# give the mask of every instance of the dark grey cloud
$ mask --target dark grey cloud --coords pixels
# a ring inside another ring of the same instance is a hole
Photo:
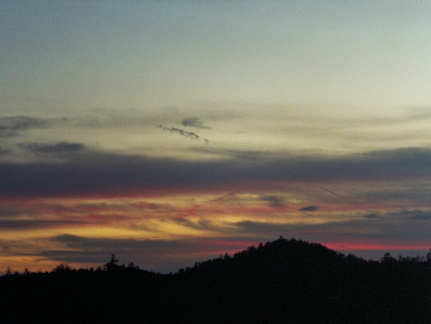
[[[268,183],[287,182],[357,181],[407,181],[431,179],[431,150],[413,149],[382,151],[337,158],[329,158],[317,156],[283,156],[279,154],[261,153],[232,156],[225,159],[188,161],[169,158],[152,158],[144,156],[127,156],[97,152],[86,150],[80,154],[67,155],[67,160],[60,163],[38,162],[26,163],[0,163],[0,196],[33,195],[37,196],[54,195],[74,195],[129,194],[141,190],[156,189],[195,190],[205,188],[214,189],[218,187],[228,190],[246,185],[251,189],[263,186],[267,189]]]
[[[344,242],[355,243],[366,242],[370,243],[403,245],[414,244],[418,242],[429,242],[429,232],[431,229],[431,224],[425,218],[421,219],[409,217],[401,217],[388,214],[388,217],[381,218],[377,220],[365,218],[330,222],[317,224],[299,223],[292,224],[288,223],[272,223],[248,221],[244,221],[233,224],[236,228],[232,229],[230,233],[235,233],[239,235],[246,233],[249,237],[268,238],[281,235],[285,237],[293,237],[325,243],[326,242]]]
[[[187,137],[193,139],[200,139],[200,136],[193,132],[186,131],[178,128],[172,127],[168,127],[161,125],[159,125],[158,128],[160,128],[166,131],[177,133],[185,137]]]
[[[9,219],[9,218],[17,216],[22,215],[26,212],[26,209],[22,207],[15,206],[6,204],[0,206],[0,220],[5,219]],[[38,213],[37,211],[33,210],[32,212],[37,215]]]
[[[0,148],[0,155],[6,155],[10,153],[12,151],[9,149],[5,149],[1,147]]]
[[[30,151],[34,153],[60,154],[65,153],[76,153],[80,151],[84,150],[85,146],[81,143],[65,142],[60,142],[53,144],[48,144],[28,143],[23,143],[19,145],[25,148]]]
[[[366,213],[363,217],[367,219],[392,220],[398,221],[415,220],[427,220],[431,219],[431,210],[425,209],[403,209],[396,211],[391,211],[383,213],[381,212],[377,213],[377,212]]]
[[[93,220],[91,218],[85,217],[85,213],[80,212],[76,209],[63,207],[45,205],[41,206],[36,206],[32,205],[28,206],[24,205],[22,206],[10,204],[11,205],[0,206],[0,229],[30,230],[34,229],[49,228],[68,226],[77,226],[86,225],[93,222],[102,223],[101,219]],[[59,217],[56,219],[49,218],[49,219],[44,218],[44,215],[47,211],[58,216],[62,216],[62,212],[66,214],[66,217]],[[108,216],[105,221],[108,222],[113,219],[113,216]],[[72,212],[73,217],[69,216]]]
[[[320,208],[319,206],[311,205],[310,206],[306,206],[298,209],[300,211],[304,211],[311,212],[316,211]]]
[[[431,213],[420,213],[412,217],[412,219],[421,220],[430,220],[431,218]]]
[[[57,128],[65,129],[70,128],[74,129],[79,128],[88,128],[93,129],[125,127],[140,128],[147,126],[153,126],[159,118],[152,116],[145,118],[136,113],[124,112],[119,113],[115,111],[107,109],[94,109],[74,117],[69,116],[46,118],[38,118],[27,116],[14,116],[0,117],[0,137],[12,137],[21,135],[24,132],[33,129]]]
[[[10,220],[0,220],[0,229],[17,230],[23,230],[44,229],[67,226],[77,226],[82,225],[88,222],[82,222],[71,220],[67,220],[67,219],[55,221],[56,220],[52,220],[28,219],[24,220],[16,219],[12,219]]]
[[[175,223],[176,223],[189,228],[201,230],[207,230],[223,232],[226,228],[215,224],[212,221],[205,219],[198,220],[194,221],[187,218],[180,218],[180,217],[173,219]]]
[[[64,234],[51,238],[51,241],[65,244],[69,247],[79,249],[90,249],[88,248],[97,249],[101,248],[104,249],[111,249],[120,247],[123,249],[156,249],[160,251],[165,249],[170,250],[174,246],[181,248],[192,248],[194,243],[190,241],[174,240],[147,240],[125,239],[99,238],[84,237],[67,234]]]
[[[160,271],[164,272],[175,271],[182,267],[191,266],[197,261],[218,257],[220,253],[220,249],[230,250],[235,249],[239,251],[251,245],[246,242],[242,247],[239,243],[244,240],[238,237],[230,238],[213,238],[209,240],[205,238],[169,240],[150,240],[98,238],[84,237],[66,234],[51,238],[51,242],[55,243],[59,243],[65,247],[63,248],[42,251],[36,255],[41,255],[47,259],[70,263],[78,262],[95,263],[103,264],[109,261],[111,254],[114,253],[119,259],[120,263],[127,263],[132,261],[143,269]]]
[[[22,132],[31,129],[39,128],[43,128],[47,126],[48,121],[44,119],[22,116],[12,116],[10,117],[0,117],[0,137],[7,137],[18,136]]]
[[[256,235],[266,237],[271,236],[276,237],[281,235],[283,236],[291,230],[292,230],[292,224],[286,224],[276,223],[278,224],[262,222],[246,221],[241,221],[234,224],[236,228],[231,232],[235,232],[239,234],[244,233],[248,233],[251,237]]]
[[[162,129],[163,130],[178,134],[187,138],[198,140],[202,140],[206,142],[207,143],[209,142],[208,139],[203,138],[196,134],[196,133],[188,131],[174,127],[168,127],[161,125],[157,126],[157,127]]]
[[[210,128],[204,125],[204,124],[199,117],[186,117],[188,118],[184,118],[181,123],[182,125],[188,127],[205,128]]]
[[[366,218],[371,219],[377,219],[382,217],[377,213],[367,213],[369,214],[366,214],[362,217]]]
[[[431,211],[427,210],[422,210],[418,209],[408,210],[404,209],[396,213],[391,213],[391,216],[397,216],[404,217],[408,219],[417,220],[427,220],[431,219]]]
[[[403,183],[402,187],[395,186],[394,188],[385,186],[378,188],[367,188],[367,191],[359,192],[355,193],[356,199],[359,199],[364,202],[378,201],[380,203],[388,201],[396,201],[401,202],[410,201],[414,200],[424,206],[429,205],[430,201],[431,183],[428,182],[426,177],[424,177],[423,181],[417,181],[414,183]]]
[[[101,266],[109,261],[111,254],[115,254],[118,256],[119,254],[115,252],[115,249],[107,249],[103,251],[86,250],[80,251],[72,250],[65,248],[66,249],[50,250],[45,250],[35,253],[35,255],[43,259],[48,260],[53,260],[59,263],[87,263],[94,264],[98,266]]]
[[[266,195],[261,197],[261,200],[267,202],[270,207],[281,207],[285,206],[284,199],[278,196],[270,195]]]

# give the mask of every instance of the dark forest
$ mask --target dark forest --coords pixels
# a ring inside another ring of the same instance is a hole
[[[388,252],[378,261],[365,260],[351,255],[343,255],[318,244],[292,239],[288,240],[280,239],[249,248],[232,256],[224,255],[169,274],[161,274],[143,270],[133,264],[121,265],[113,254],[108,263],[96,269],[73,269],[62,263],[50,272],[34,272],[14,273],[9,271],[0,278],[1,323],[264,323],[431,323],[431,253],[424,257],[392,257]]]

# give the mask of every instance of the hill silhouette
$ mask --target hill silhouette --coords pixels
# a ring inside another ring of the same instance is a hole
[[[380,262],[364,260],[351,255],[346,256],[318,244],[292,239],[288,240],[280,239],[247,249],[232,256],[225,255],[215,259],[197,263],[192,267],[181,269],[173,274],[159,274],[143,270],[133,265],[120,265],[113,255],[111,261],[97,269],[73,269],[61,264],[51,272],[39,273],[9,274],[0,278],[0,300],[1,322],[7,323],[217,323],[431,323],[431,258],[394,258],[386,253]]]

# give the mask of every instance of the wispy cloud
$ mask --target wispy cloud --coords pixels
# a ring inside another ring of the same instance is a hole
[[[396,213],[391,213],[390,216],[398,216],[404,218],[415,220],[427,220],[431,219],[431,211],[427,210],[423,210],[417,209],[411,210],[403,209]]]
[[[102,264],[109,261],[109,256],[113,253],[119,257],[121,262],[135,261],[142,267],[150,270],[154,268],[164,271],[176,271],[181,267],[190,266],[200,258],[204,259],[212,257],[216,257],[227,251],[238,251],[256,243],[252,241],[245,242],[244,239],[236,237],[231,239],[227,238],[194,238],[169,240],[157,239],[146,239],[142,240],[130,239],[97,238],[77,236],[68,234],[64,234],[51,238],[51,242],[55,244],[62,244],[64,248],[48,249],[40,252],[41,257],[57,260],[63,262],[89,262],[93,263],[98,262]],[[165,262],[168,257],[169,262]]]
[[[366,218],[371,219],[377,219],[382,217],[377,213],[367,213],[369,214],[366,214],[362,217]]]
[[[28,143],[21,143],[20,146],[25,148],[30,151],[34,153],[45,153],[50,154],[50,153],[54,154],[69,153],[75,153],[83,150],[85,146],[81,143],[61,142],[57,142],[59,143],[51,144]]]
[[[160,128],[166,131],[177,133],[183,136],[193,139],[198,139],[201,137],[196,134],[196,133],[183,130],[178,128],[172,127],[168,127],[161,125],[159,125],[158,128]]]
[[[170,131],[168,132],[176,133],[187,138],[198,140],[200,139],[206,142],[207,143],[209,142],[208,139],[203,138],[196,134],[196,133],[188,131],[174,127],[169,127],[161,125],[158,125],[157,127],[165,131]]]
[[[9,149],[4,149],[0,147],[0,155],[6,155],[10,153],[12,151]]]
[[[40,219],[24,220],[17,219],[13,220],[0,220],[0,229],[15,230],[27,230],[42,229],[61,228],[68,227],[81,226],[88,223],[85,222],[67,219],[61,220],[44,220]]]
[[[0,137],[9,137],[18,136],[22,132],[30,129],[41,128],[46,127],[48,121],[44,119],[22,116],[14,116],[10,117],[0,117]]]
[[[265,195],[260,198],[264,201],[267,202],[270,207],[284,207],[285,205],[284,199],[278,196],[270,195]]]
[[[208,128],[210,127],[205,126],[201,119],[198,117],[186,117],[188,118],[184,118],[181,123],[183,126],[190,127],[200,128],[203,129]]]
[[[320,207],[318,206],[312,205],[310,206],[306,206],[298,209],[299,211],[310,212],[316,211],[320,209]]]

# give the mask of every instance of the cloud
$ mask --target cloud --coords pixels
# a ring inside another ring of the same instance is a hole
[[[384,212],[378,212],[380,213],[374,212],[368,213],[363,216],[363,218],[368,219],[391,220],[401,221],[420,220],[427,220],[431,219],[431,210],[425,209],[400,209],[400,210]]]
[[[170,132],[178,133],[183,136],[193,139],[198,139],[200,138],[197,134],[180,129],[172,127],[168,127],[161,125],[157,126],[157,127]]]
[[[208,128],[210,127],[205,126],[199,117],[186,117],[188,118],[184,118],[181,123],[183,126],[201,128],[201,129]]]
[[[403,209],[396,213],[392,213],[392,215],[398,216],[405,217],[409,219],[416,220],[427,220],[431,219],[431,211],[427,210],[422,210],[418,209],[410,210]]]
[[[363,216],[364,218],[373,219],[381,218],[381,216],[379,214],[375,213],[369,213]]]
[[[170,240],[154,239],[145,239],[141,240],[135,239],[95,238],[79,236],[68,234],[63,234],[50,238],[50,241],[65,244],[67,247],[80,250],[91,249],[101,249],[109,251],[110,250],[119,248],[124,249],[136,249],[145,254],[150,252],[155,254],[160,253],[177,253],[171,251],[176,250],[197,251],[202,247],[195,243],[208,240],[208,238],[194,238]],[[221,238],[212,238],[211,241],[221,241]]]
[[[261,197],[261,200],[267,202],[270,207],[283,207],[285,206],[284,201],[284,199],[280,197],[272,195],[266,195]]]
[[[312,206],[307,206],[297,209],[300,211],[306,211],[311,212],[316,211],[320,208],[319,206],[311,205]]]
[[[30,129],[41,128],[46,127],[48,121],[44,119],[36,118],[21,116],[14,116],[12,117],[0,117],[0,137],[7,137],[18,136],[22,132]]]
[[[163,130],[179,134],[180,135],[188,138],[197,140],[201,139],[207,143],[210,141],[206,140],[208,139],[202,138],[198,135],[196,133],[173,127],[168,127],[161,125],[157,126],[157,127],[162,129]]]
[[[395,186],[389,186],[385,184],[380,186],[376,186],[371,188],[366,188],[366,191],[356,192],[355,195],[357,200],[365,203],[370,202],[379,202],[380,204],[390,202],[397,201],[400,203],[408,204],[409,202],[414,201],[422,206],[426,206],[430,205],[429,194],[431,190],[431,183],[427,183],[425,177],[422,181],[416,181],[412,183],[403,182],[402,186],[397,185]]]
[[[111,253],[114,253],[119,259],[121,263],[127,263],[132,261],[144,269],[150,270],[155,269],[163,272],[176,271],[182,267],[191,266],[200,259],[204,260],[216,257],[225,252],[238,251],[256,243],[252,241],[244,242],[244,239],[236,237],[232,238],[199,238],[168,240],[154,239],[146,239],[142,240],[132,239],[122,239],[100,238],[85,237],[66,234],[53,237],[49,240],[55,245],[60,244],[64,247],[58,247],[54,249],[47,249],[42,251],[38,254],[48,259],[71,263],[78,262],[103,264],[109,261]]]
[[[25,214],[28,210],[23,206],[15,206],[12,204],[2,204],[0,207],[0,220],[7,219],[11,219],[11,218]],[[32,209],[32,215],[38,215],[38,211],[33,208]]]
[[[58,143],[50,145],[34,143],[23,143],[19,145],[34,153],[45,153],[49,154],[54,153],[75,153],[83,150],[84,148],[84,144],[79,143],[65,142],[58,142]]]
[[[15,230],[29,230],[40,229],[57,228],[61,228],[67,226],[71,227],[72,226],[81,226],[89,222],[83,222],[71,220],[54,220],[32,219],[33,220],[28,219],[24,220],[16,219],[12,219],[10,220],[0,220],[0,229]]]
[[[250,155],[237,155],[226,159],[210,160],[181,160],[170,158],[153,158],[145,156],[129,156],[85,150],[80,154],[71,154],[62,162],[0,163],[1,180],[0,185],[0,196],[11,196],[28,195],[32,196],[57,195],[119,195],[171,189],[180,191],[223,188],[224,191],[242,188],[251,188],[268,187],[268,183],[274,185],[288,182],[317,183],[324,181],[374,181],[372,182],[402,180],[417,181],[431,178],[431,150],[410,149],[354,155],[338,158],[328,158],[317,156],[295,156],[265,153]]]
[[[292,226],[290,224],[282,223],[257,222],[253,221],[241,221],[235,223],[236,228],[235,232],[239,233],[246,233],[251,236],[255,236],[262,237],[272,236],[276,237],[280,235],[284,235],[286,233],[290,230]]]
[[[0,155],[6,155],[10,153],[12,151],[8,149],[4,149],[0,147]]]
[[[193,229],[203,230],[208,231],[215,231],[221,233],[228,229],[226,226],[220,226],[215,223],[211,221],[206,219],[202,219],[193,221],[189,219],[181,217],[177,217],[172,220],[177,224]]]
[[[332,242],[343,242],[360,245],[361,243],[372,244],[395,244],[399,246],[407,245],[430,243],[429,233],[431,226],[428,222],[419,221],[417,219],[393,216],[379,219],[378,221],[365,218],[330,222],[316,224],[300,223],[277,223],[250,221],[243,221],[232,224],[237,228],[230,232],[239,235],[247,234],[247,236],[262,240],[272,237],[281,235],[285,237],[293,237],[325,243]]]
[[[418,214],[412,217],[412,219],[421,220],[430,220],[431,218],[431,213],[422,213]]]

